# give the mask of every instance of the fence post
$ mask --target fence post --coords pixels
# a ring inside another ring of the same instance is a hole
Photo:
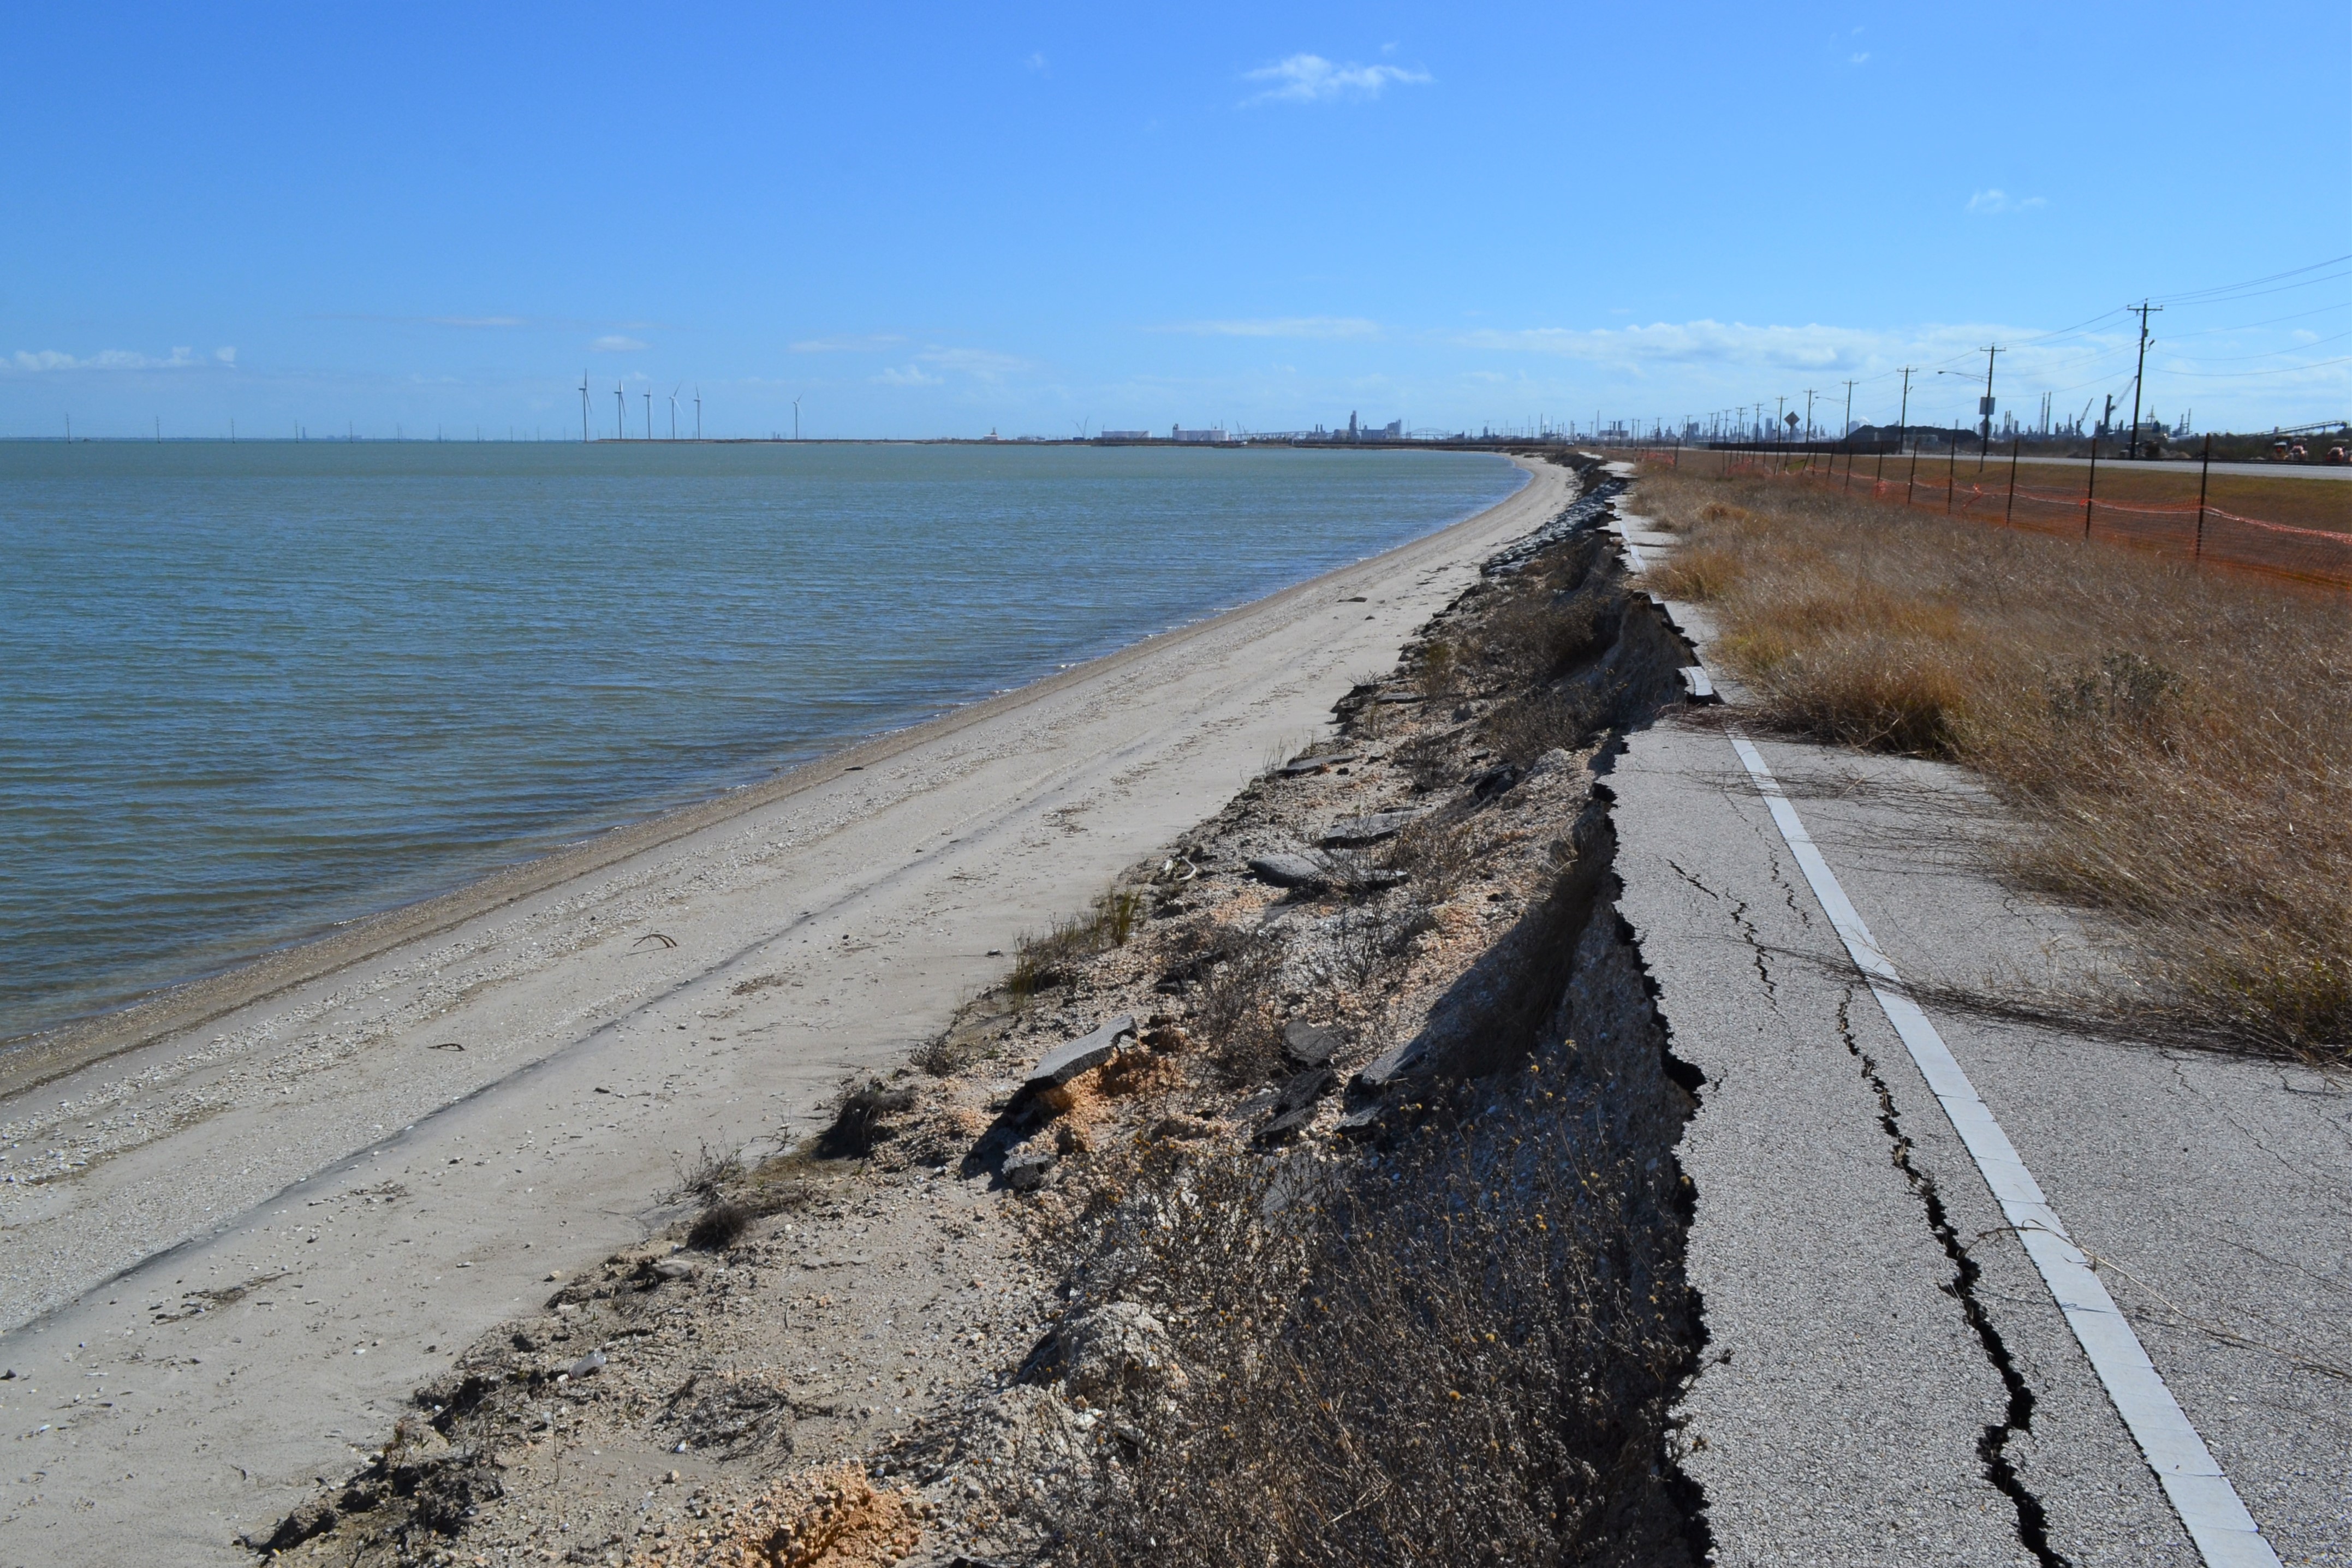
[[[2087,543],[2091,537],[2093,502],[2095,490],[2095,472],[2097,455],[2097,437],[2095,434],[2092,439],[2085,501],[2084,539]]]
[[[1948,465],[1947,508],[1948,516],[1952,510],[1956,476],[1958,442],[1957,434],[1948,452]]]
[[[1912,445],[1910,467],[1906,477],[1906,507],[1916,504],[1916,475],[1918,459],[1918,449],[1915,440]]]
[[[2210,432],[2204,441],[2200,469],[2200,486],[2192,559],[2201,560],[2201,547],[2204,514],[2206,509],[2210,455],[2211,435]]]
[[[2008,494],[2004,513],[2004,528],[2011,526],[2016,482],[2020,437],[2013,435]]]

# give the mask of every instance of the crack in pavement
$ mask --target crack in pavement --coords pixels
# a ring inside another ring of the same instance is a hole
[[[1879,1123],[1890,1143],[1890,1158],[1919,1200],[1928,1227],[1951,1263],[1954,1277],[1940,1288],[1958,1303],[1963,1318],[1979,1339],[1988,1361],[2002,1383],[2007,1397],[2003,1419],[1986,1425],[1977,1446],[1988,1481],[2013,1502],[2020,1542],[2043,1568],[2072,1568],[2071,1561],[2051,1545],[2045,1507],[2021,1479],[2005,1451],[2012,1436],[2032,1431],[2035,1397],[2001,1336],[1985,1311],[1977,1292],[1982,1272],[1949,1220],[1935,1179],[1912,1161],[1914,1145],[1904,1131],[1893,1095],[1874,1058],[1862,1047],[1852,1028],[1851,1010],[1856,988],[1849,983],[1843,990],[1835,1015],[1840,1036],[1879,1102]]]

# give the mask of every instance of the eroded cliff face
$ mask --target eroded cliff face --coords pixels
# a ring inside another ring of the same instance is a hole
[[[1615,485],[1594,472],[1562,517],[1488,563],[1483,580],[1422,631],[1393,672],[1349,694],[1331,736],[1270,765],[1229,804],[1070,921],[1022,945],[1006,984],[976,999],[892,1082],[846,1087],[836,1126],[802,1153],[759,1166],[688,1172],[676,1232],[556,1290],[543,1312],[482,1342],[417,1400],[375,1465],[288,1521],[272,1544],[307,1562],[499,1561],[518,1552],[595,1563],[1012,1562],[1698,1563],[1706,1546],[1694,1496],[1669,1461],[1669,1412],[1703,1336],[1680,1264],[1690,1196],[1673,1155],[1698,1085],[1675,1061],[1615,895],[1606,770],[1622,735],[1676,704],[1685,649],[1625,578],[1604,527]],[[1058,1046],[1098,1032],[1076,1071],[1035,1071]]]

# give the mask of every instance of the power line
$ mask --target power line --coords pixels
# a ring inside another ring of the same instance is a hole
[[[2210,287],[2169,296],[2153,297],[2168,304],[2205,303],[2216,302],[2213,297],[2230,295],[2240,289],[2252,289],[2327,267],[2352,262],[2352,253],[2334,258],[2240,283]],[[2315,283],[2326,279],[2309,279]]]

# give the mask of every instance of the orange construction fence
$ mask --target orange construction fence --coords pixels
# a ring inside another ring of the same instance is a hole
[[[1952,465],[1908,454],[1801,453],[1654,447],[1638,449],[1639,460],[1679,466],[1693,457],[1710,460],[1708,471],[1806,482],[1890,504],[1907,505],[2001,526],[2139,548],[2221,566],[2257,571],[2306,582],[2352,590],[2352,532],[2334,532],[2245,517],[2213,505],[2108,500],[2096,496],[2096,470],[2086,470],[2082,491],[2024,481],[2015,463],[1996,458],[1985,472],[1957,472]]]

